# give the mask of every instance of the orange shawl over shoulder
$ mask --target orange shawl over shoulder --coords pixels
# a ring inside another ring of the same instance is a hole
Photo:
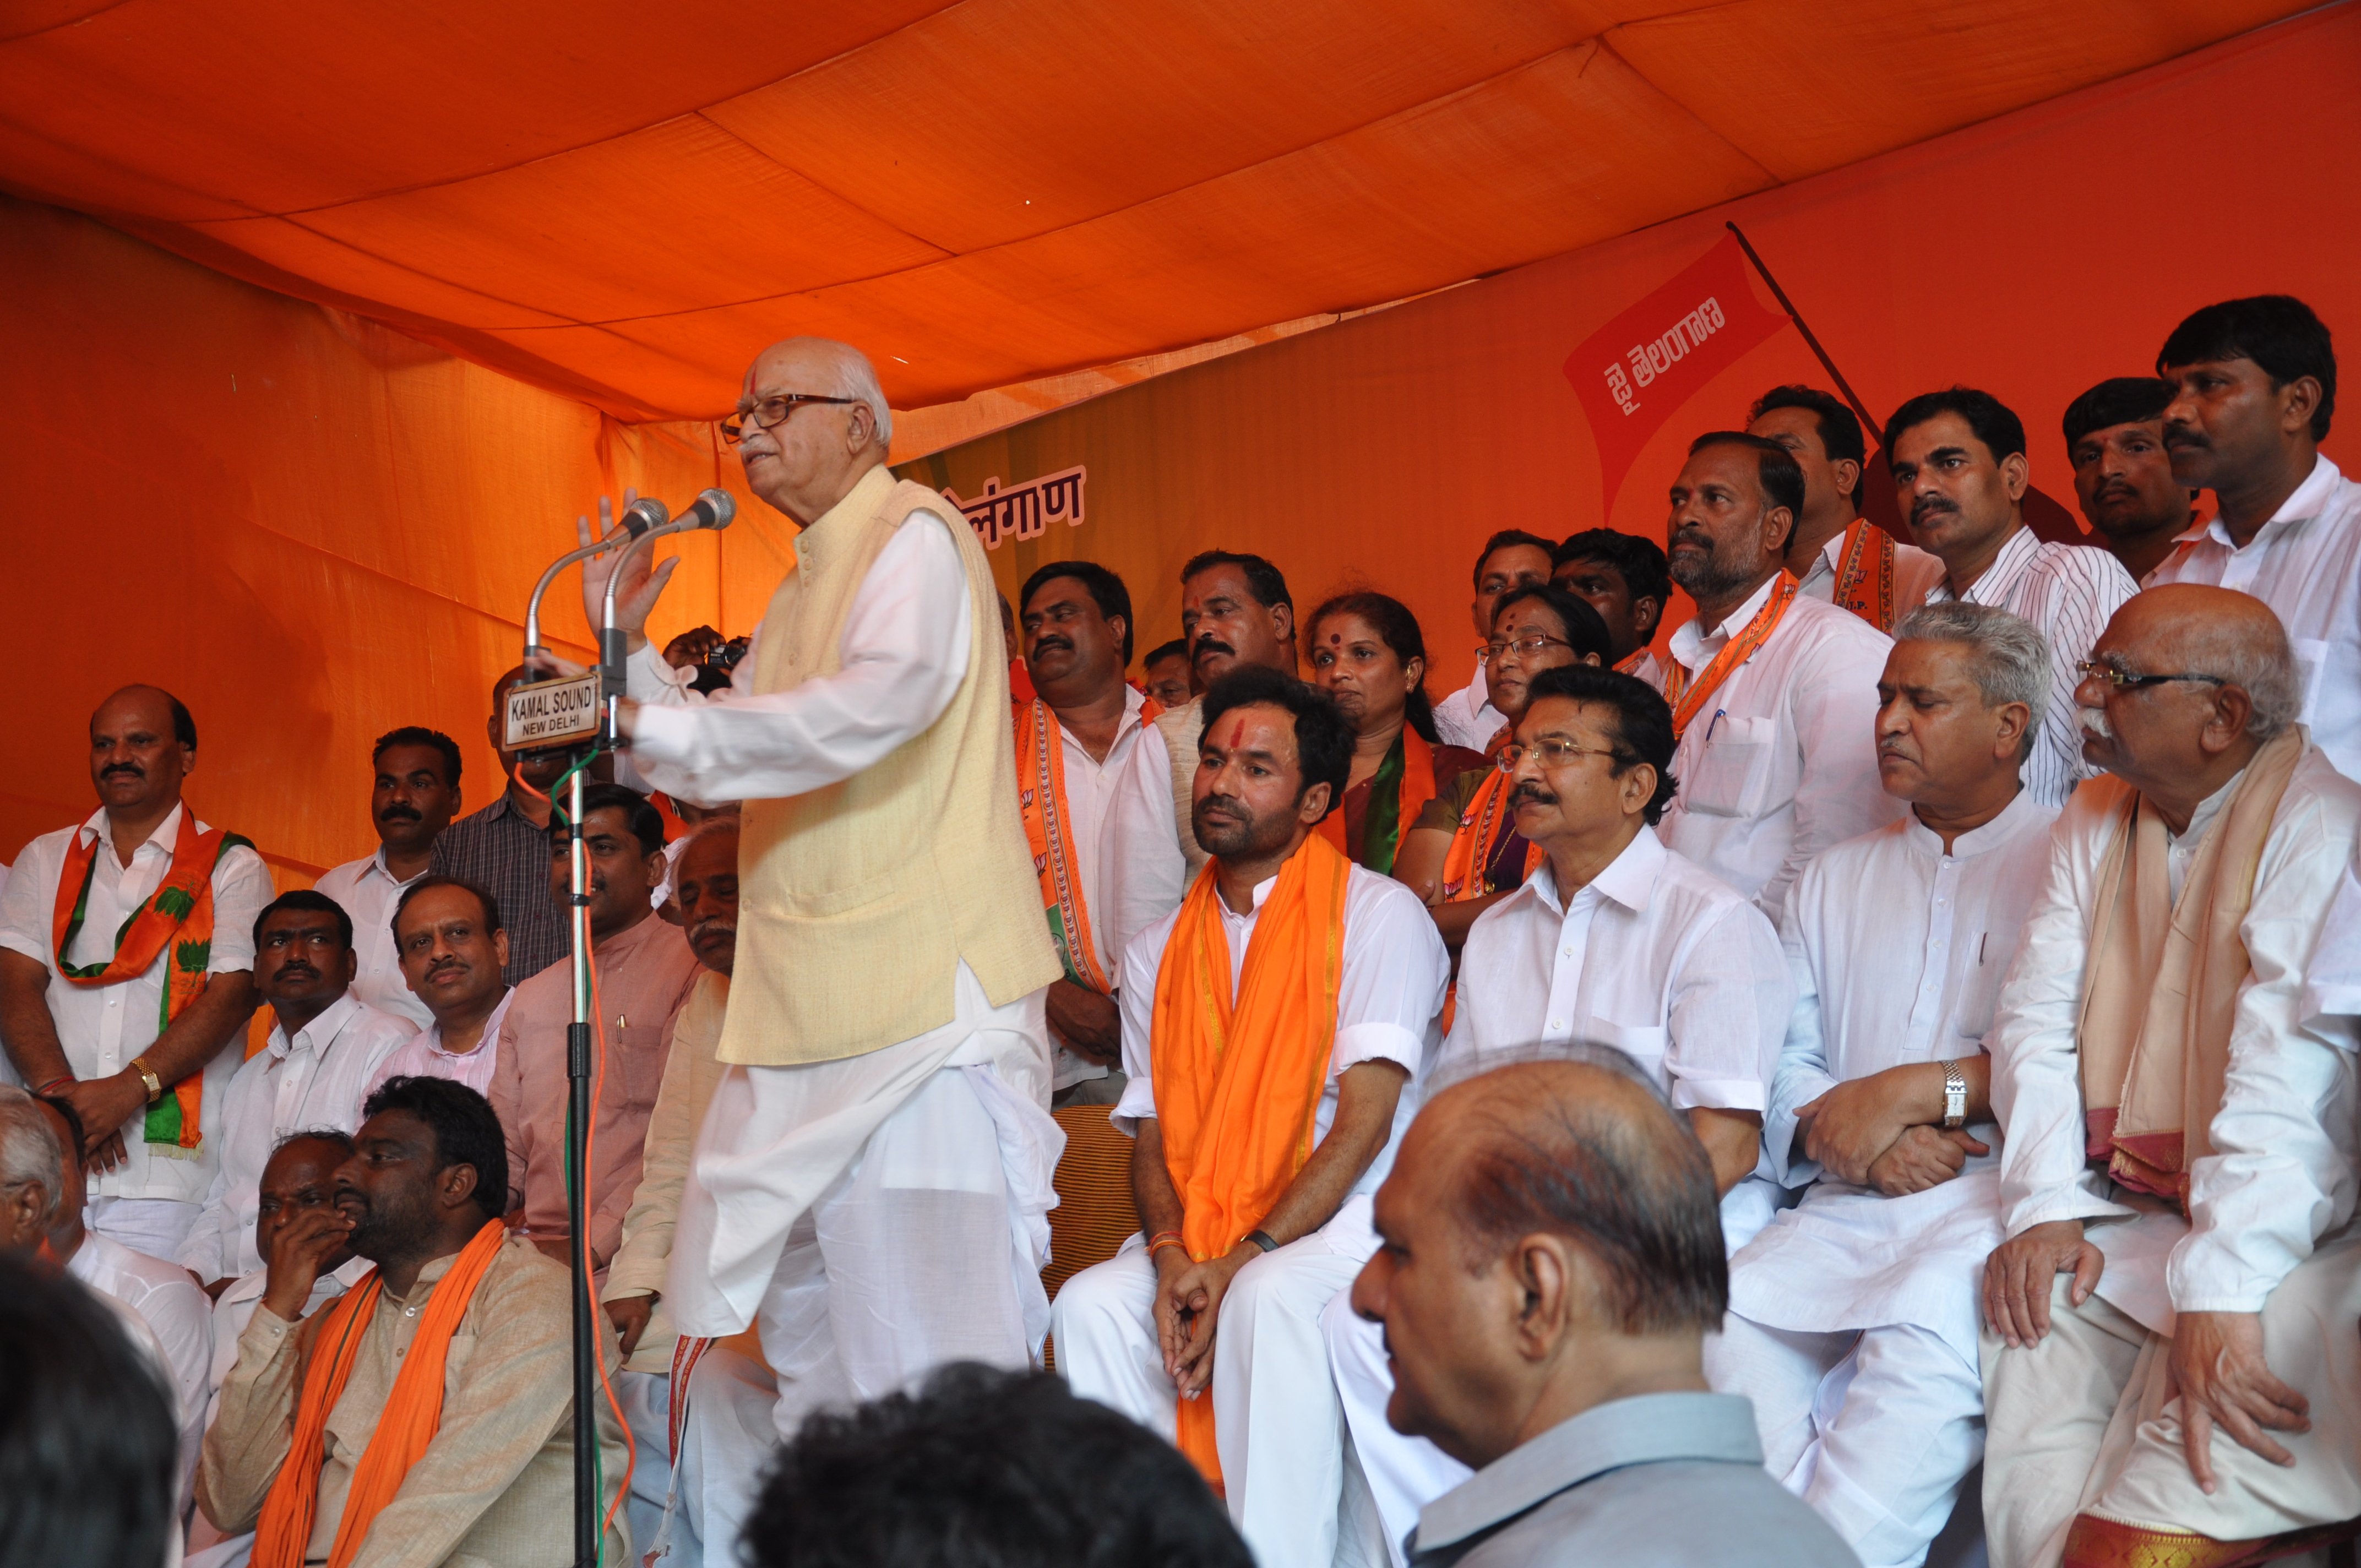
[[[443,1406],[447,1352],[455,1331],[507,1234],[500,1221],[488,1221],[458,1255],[451,1268],[436,1282],[378,1424],[355,1470],[329,1559],[329,1568],[346,1568],[357,1553],[377,1514],[397,1496],[404,1479],[435,1437]],[[289,1452],[260,1511],[252,1559],[253,1568],[302,1568],[315,1525],[327,1421],[346,1387],[382,1291],[381,1276],[375,1270],[325,1311],[299,1398]]]
[[[1312,1155],[1315,1115],[1332,1056],[1342,970],[1345,901],[1351,862],[1324,839],[1312,835],[1284,865],[1256,921],[1234,997],[1230,952],[1219,903],[1215,866],[1209,865],[1186,894],[1160,964],[1153,1008],[1151,1058],[1156,1113],[1170,1175],[1183,1204],[1182,1239],[1192,1260],[1224,1256],[1262,1221]],[[1212,1483],[1220,1483],[1210,1389],[1207,1397],[1179,1402],[1178,1443]]]

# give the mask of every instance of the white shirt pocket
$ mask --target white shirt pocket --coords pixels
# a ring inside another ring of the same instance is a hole
[[[1767,717],[1709,718],[1710,734],[1678,786],[1685,809],[1707,815],[1739,817],[1758,816],[1768,808],[1777,735],[1777,719]]]
[[[2292,654],[2300,668],[2302,683],[2302,695],[2299,721],[2308,726],[2313,725],[2321,694],[2326,680],[2333,647],[2329,641],[2315,639],[2295,638],[2290,640]]]

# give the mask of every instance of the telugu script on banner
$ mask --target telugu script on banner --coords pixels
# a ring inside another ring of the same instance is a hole
[[[1053,521],[1078,527],[1083,521],[1087,466],[1077,466],[1003,488],[997,476],[984,479],[979,498],[969,501],[947,488],[943,495],[961,511],[987,550],[994,550],[1010,540],[1024,541],[1038,538]]]
[[[1566,359],[1562,368],[1585,409],[1599,454],[1604,510],[1609,511],[1642,446],[1709,380],[1786,324],[1786,318],[1760,305],[1748,280],[1743,256],[1734,238],[1725,237],[1705,256],[1593,333]],[[1707,424],[1736,426],[1741,410]]]

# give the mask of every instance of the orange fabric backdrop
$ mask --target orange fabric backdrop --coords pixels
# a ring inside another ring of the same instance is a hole
[[[189,793],[205,817],[253,837],[286,887],[373,845],[366,812],[370,741],[388,728],[414,721],[444,729],[467,747],[463,788],[471,809],[500,787],[485,729],[491,678],[518,660],[525,599],[540,569],[572,543],[577,513],[630,485],[681,506],[699,487],[742,484],[734,458],[717,457],[709,425],[624,427],[586,407],[449,356],[381,326],[236,283],[79,217],[0,198],[0,430],[13,496],[0,588],[0,648],[22,675],[7,707],[7,777],[0,783],[0,855],[93,809],[84,738],[87,715],[105,692],[132,680],[166,685],[192,708],[202,745]],[[752,621],[786,562],[791,526],[751,501],[728,533],[691,541],[661,629]],[[552,588],[549,633],[578,656],[587,640],[577,589],[570,580]]]
[[[2305,8],[2305,0],[860,0],[849,5],[747,5],[735,0],[415,0],[391,6],[278,0],[16,0],[0,17],[0,180],[17,193],[77,208],[247,280],[379,317],[628,419],[719,414],[734,395],[749,344],[813,331],[866,345],[897,405],[908,406],[1458,283],[1834,168],[2153,64]]]
[[[1178,565],[1211,544],[1267,554],[1283,568],[1302,611],[1330,590],[1358,582],[1397,594],[1419,614],[1435,663],[1434,695],[1456,688],[1474,666],[1468,576],[1473,551],[1490,530],[1520,526],[1554,538],[1602,523],[1662,540],[1665,493],[1695,433],[1741,424],[1752,397],[1784,380],[1828,381],[1795,331],[1784,327],[1705,386],[1642,445],[1609,515],[1602,513],[1597,441],[1562,367],[1573,346],[1725,239],[1724,220],[1736,219],[1879,419],[1912,393],[1957,382],[1984,387],[2012,404],[2028,427],[2034,483],[2071,508],[2073,490],[2059,422],[2068,401],[2103,376],[2147,373],[2169,328],[2197,305],[2239,294],[2288,291],[2311,302],[2353,356],[2361,342],[2361,210],[2337,197],[2334,170],[2361,164],[2361,8],[2339,7],[1982,126],[1447,292],[1117,390],[903,467],[972,501],[987,477],[1007,486],[1082,464],[1088,470],[1086,520],[992,552],[1005,589],[1052,558],[1093,557],[1124,575],[1138,609],[1141,652],[1178,633]],[[2301,147],[2197,115],[2275,104],[2303,104]],[[2329,454],[2360,453],[2361,410],[2338,411]]]

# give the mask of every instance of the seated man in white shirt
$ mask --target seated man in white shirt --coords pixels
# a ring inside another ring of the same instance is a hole
[[[1442,743],[1481,751],[1506,720],[1488,702],[1481,646],[1490,637],[1493,614],[1499,598],[1516,588],[1549,583],[1554,566],[1553,542],[1523,530],[1502,530],[1488,537],[1474,566],[1471,620],[1478,649],[1478,666],[1467,685],[1433,703],[1433,718]]]
[[[369,1091],[396,1076],[431,1076],[450,1079],[488,1095],[497,1065],[499,1035],[508,1004],[516,992],[502,978],[511,953],[497,899],[480,885],[455,877],[431,873],[406,888],[391,916],[405,981],[428,1009],[434,1022],[395,1049],[371,1077]]]
[[[1830,849],[1806,867],[1786,908],[1782,938],[1798,996],[1773,1083],[1764,1146],[1775,1177],[1804,1194],[1731,1258],[1731,1310],[1706,1357],[1715,1388],[1752,1398],[1770,1473],[1814,1505],[1871,1568],[1915,1568],[1945,1522],[1982,1446],[1976,1309],[1982,1261],[1999,1242],[1998,1171],[1982,1036],[2048,859],[2048,828],[2058,814],[2022,788],[2019,772],[2048,696],[2049,653],[2037,630],[2006,610],[1949,602],[1903,616],[1881,685],[1877,740],[1884,787],[1913,810],[1890,827]]]
[[[2336,362],[2329,330],[2303,302],[2282,294],[2226,301],[2197,311],[2173,330],[2158,355],[2157,370],[2176,390],[2163,415],[2163,434],[2176,482],[2213,492],[2217,515],[2202,530],[2183,535],[2184,547],[2155,570],[2153,582],[2211,584],[2252,594],[2270,607],[2285,627],[2304,680],[2301,718],[2315,743],[2347,777],[2361,778],[2361,488],[2318,449],[2330,432],[2336,391]]]
[[[1876,680],[1891,640],[1853,614],[1803,595],[1782,565],[1788,537],[1806,501],[1803,476],[1793,455],[1773,441],[1731,431],[1698,436],[1672,492],[1666,546],[1670,576],[1699,606],[1697,616],[1673,632],[1661,687],[1672,707],[1679,793],[1664,816],[1664,843],[1755,902],[1774,925],[1796,874],[1821,850],[1894,819],[1899,808],[1879,788],[1872,736]]]
[[[2356,1070],[2351,1019],[2305,1016],[2302,975],[2356,842],[2361,796],[2295,723],[2301,682],[2279,622],[2259,600],[2218,588],[2175,585],[2144,591],[2114,614],[2076,693],[2088,756],[2111,774],[2080,788],[2055,828],[2050,866],[1988,1035],[1994,1109],[2006,1134],[1999,1175],[2005,1241],[1984,1271],[1985,1522],[1994,1563],[2227,1563],[2277,1536],[2361,1515],[2361,1239],[2348,1230],[2355,1201]]]
[[[263,1266],[254,1239],[260,1172],[280,1138],[299,1128],[325,1126],[349,1132],[360,1124],[362,1102],[379,1065],[415,1031],[406,1021],[364,1003],[350,990],[357,964],[350,917],[335,902],[310,889],[281,894],[255,921],[255,983],[276,1017],[266,1047],[243,1062],[224,1097],[221,1146],[213,1185],[177,1260],[199,1277],[214,1298],[229,1281]]]
[[[2042,803],[2059,806],[2077,784],[2095,771],[2082,758],[2071,715],[2077,667],[2109,616],[2138,588],[2114,555],[2097,547],[2041,542],[2022,515],[2029,474],[2023,422],[1990,393],[1960,386],[1908,399],[1886,424],[1885,439],[1899,499],[1915,539],[1942,561],[1946,576],[1927,596],[1927,603],[1953,599],[2004,608],[2034,624],[2050,646],[2053,666],[2050,705],[2024,772],[2025,788]]]
[[[1264,1565],[1328,1564],[1335,1551],[1345,1478],[1341,1420],[1318,1319],[1375,1247],[1367,1204],[1415,1108],[1410,1083],[1424,1064],[1444,990],[1448,959],[1424,907],[1402,884],[1352,863],[1313,829],[1344,789],[1352,732],[1329,698],[1286,673],[1236,670],[1207,690],[1191,815],[1213,859],[1178,910],[1142,933],[1126,952],[1122,997],[1127,1086],[1114,1124],[1137,1136],[1132,1181],[1144,1228],[1114,1257],[1068,1279],[1052,1307],[1058,1365],[1075,1388],[1173,1438],[1207,1475],[1223,1483],[1232,1517]]]
[[[181,1266],[124,1246],[85,1225],[86,1170],[79,1152],[87,1137],[70,1102],[59,1097],[38,1102],[62,1152],[60,1199],[46,1237],[49,1253],[69,1274],[94,1292],[110,1298],[148,1329],[172,1390],[183,1443],[183,1477],[194,1459],[203,1408],[210,1354],[210,1302],[202,1289]]]
[[[280,1140],[262,1169],[252,1247],[264,1262],[218,1292],[212,1313],[212,1354],[200,1431],[210,1424],[218,1409],[220,1388],[236,1364],[239,1341],[265,1292],[269,1261],[275,1241],[300,1214],[335,1210],[334,1173],[354,1153],[351,1135],[338,1128],[313,1128],[293,1132]],[[249,1560],[254,1536],[249,1532],[227,1538],[199,1511],[191,1521],[184,1568],[241,1568]],[[342,1246],[324,1259],[304,1308],[306,1315],[360,1280],[370,1266]]]
[[[1521,888],[1477,918],[1463,949],[1455,1014],[1441,1062],[1456,1074],[1473,1059],[1532,1045],[1588,1042],[1616,1047],[1664,1088],[1693,1125],[1712,1159],[1726,1232],[1741,1241],[1768,1217],[1774,1194],[1767,1181],[1754,1180],[1769,1083],[1792,1003],[1792,989],[1770,922],[1739,894],[1661,843],[1652,827],[1676,787],[1668,707],[1640,679],[1587,665],[1565,665],[1533,675],[1513,743],[1501,752],[1520,832],[1547,857]],[[1417,1521],[1419,1509],[1466,1478],[1468,1471],[1427,1442],[1395,1433],[1384,1416],[1391,1387],[1378,1332],[1338,1296],[1323,1321],[1355,1445],[1392,1551]]]
[[[344,906],[356,928],[354,993],[369,1005],[407,1019],[414,1029],[429,1025],[429,1012],[404,982],[391,929],[392,908],[406,889],[429,872],[435,840],[461,807],[459,747],[446,735],[420,726],[404,726],[379,737],[374,746],[370,817],[380,841],[376,852],[334,868],[319,877],[315,890]]]

